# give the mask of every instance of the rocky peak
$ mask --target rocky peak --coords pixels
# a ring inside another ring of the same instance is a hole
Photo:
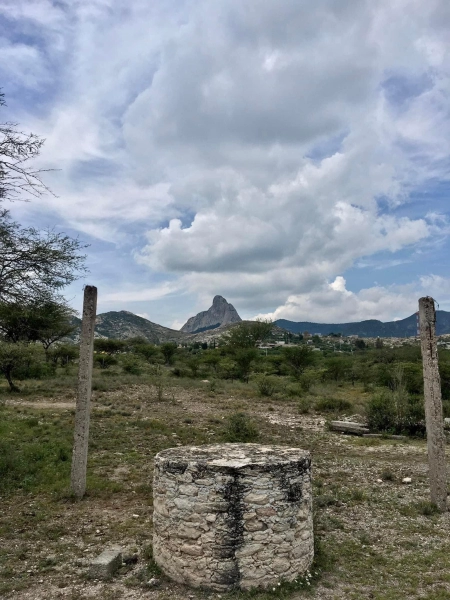
[[[181,329],[182,332],[189,333],[195,333],[212,329],[228,324],[242,321],[233,305],[227,302],[226,299],[219,295],[216,295],[213,300],[212,306],[206,311],[202,311],[195,316],[190,318]]]

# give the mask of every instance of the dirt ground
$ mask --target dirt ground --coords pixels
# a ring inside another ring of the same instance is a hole
[[[89,471],[118,486],[114,491],[89,493],[83,501],[75,502],[68,497],[19,493],[2,498],[2,514],[0,520],[1,543],[4,559],[1,580],[10,583],[2,597],[13,600],[164,599],[209,598],[313,598],[319,600],[424,598],[431,600],[450,598],[450,559],[449,514],[435,514],[429,504],[426,444],[424,440],[367,439],[328,432],[325,415],[311,413],[301,414],[295,401],[250,398],[225,390],[220,393],[194,388],[170,387],[159,400],[152,386],[133,385],[126,389],[94,393],[91,432],[94,441],[90,450]],[[151,559],[152,513],[151,481],[153,457],[156,451],[175,445],[216,442],[229,414],[243,410],[252,417],[260,432],[261,441],[300,447],[311,451],[313,464],[315,515],[315,535],[320,547],[320,560],[312,569],[315,574],[311,586],[282,587],[253,595],[239,593],[225,594],[189,589],[171,582],[156,571]],[[53,397],[8,401],[9,411],[24,410],[44,423],[73,417],[74,399]],[[111,582],[90,581],[87,576],[90,561],[112,543],[121,546],[130,563]],[[146,420],[153,426],[149,429],[140,426]],[[406,476],[412,479],[410,484],[401,483]]]

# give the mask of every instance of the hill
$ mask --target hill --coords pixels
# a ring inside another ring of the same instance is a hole
[[[100,314],[96,317],[95,337],[126,339],[137,337],[145,338],[149,343],[158,344],[166,342],[173,342],[178,343],[186,337],[182,332],[170,329],[154,323],[144,318],[127,311],[113,311]],[[78,327],[73,336],[74,339],[78,339],[81,325],[81,319],[75,317],[74,324]]]
[[[216,295],[213,300],[213,304],[207,311],[203,311],[188,319],[181,329],[182,333],[199,333],[210,330],[216,329],[223,326],[234,323],[241,322],[241,319],[233,305],[227,302],[226,299],[219,295]]]
[[[302,333],[306,331],[312,334],[328,335],[330,333],[340,333],[345,336],[352,335],[356,335],[360,337],[407,337],[416,336],[417,332],[417,322],[416,313],[404,319],[390,322],[384,322],[377,320],[367,320],[359,322],[341,323],[340,324],[332,323],[295,322],[283,319],[274,322],[277,326],[293,333]],[[437,310],[436,315],[436,331],[437,335],[447,334],[450,333],[450,312]]]

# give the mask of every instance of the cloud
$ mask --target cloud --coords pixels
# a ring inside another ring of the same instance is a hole
[[[379,286],[363,289],[356,293],[346,290],[346,280],[341,276],[329,283],[325,283],[312,291],[290,296],[284,304],[271,313],[256,315],[260,318],[281,319],[302,321],[336,323],[361,321],[370,318],[384,321],[401,319],[417,311],[419,298],[426,295],[436,295],[437,300],[449,302],[450,298],[450,279],[432,275],[423,278],[411,284],[400,286]]]
[[[424,199],[420,210],[410,211],[411,196],[436,182],[448,184],[450,145],[450,53],[448,47],[450,16],[446,0],[382,0],[377,3],[319,0],[313,6],[305,1],[231,0],[149,3],[145,1],[105,0],[61,2],[15,0],[3,3],[0,13],[10,26],[1,47],[10,59],[4,73],[10,82],[11,98],[19,103],[18,115],[25,126],[47,138],[40,165],[63,169],[47,176],[59,199],[48,197],[39,202],[39,211],[47,211],[72,228],[111,243],[149,270],[150,287],[143,289],[141,281],[130,281],[124,289],[107,292],[106,303],[156,302],[181,291],[207,304],[219,292],[249,313],[303,314],[307,307],[320,317],[328,306],[337,319],[349,307],[361,316],[398,314],[404,293],[386,284],[352,292],[341,277],[354,266],[377,269],[377,278],[384,279],[380,265],[396,269],[438,240],[448,240],[448,218],[435,208],[432,193]],[[24,90],[37,94],[39,101],[26,104]],[[15,71],[36,74],[26,79],[13,76]]]
[[[111,302],[120,302],[122,303],[133,302],[152,301],[163,298],[180,290],[177,284],[173,284],[165,282],[157,286],[153,287],[150,289],[138,289],[134,288],[130,290],[122,290],[115,292],[106,293],[102,295],[102,302],[106,303]]]

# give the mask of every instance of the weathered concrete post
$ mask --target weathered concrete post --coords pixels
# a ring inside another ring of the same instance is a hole
[[[447,495],[444,428],[440,379],[438,364],[437,346],[435,335],[435,329],[436,317],[434,301],[431,297],[424,297],[419,299],[419,312],[421,347],[423,364],[425,409],[429,470],[431,497],[431,501],[442,511],[446,510]]]
[[[75,418],[74,441],[72,458],[71,481],[71,487],[77,498],[82,498],[86,488],[86,474],[90,416],[90,405],[92,385],[93,344],[97,302],[97,288],[93,286],[85,286],[84,295],[80,348],[77,400]]]

